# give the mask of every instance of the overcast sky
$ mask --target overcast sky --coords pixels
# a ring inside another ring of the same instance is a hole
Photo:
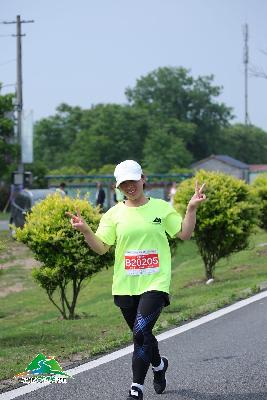
[[[133,87],[137,79],[159,67],[170,66],[180,66],[190,69],[193,77],[214,74],[216,85],[223,86],[223,92],[219,100],[232,107],[236,117],[235,122],[244,122],[244,76],[243,53],[244,43],[242,27],[247,21],[249,25],[249,53],[250,63],[267,70],[267,50],[267,0],[74,0],[0,0],[1,10],[1,21],[16,21],[16,15],[20,15],[22,20],[34,20],[34,23],[22,24],[22,32],[27,35],[22,39],[23,65],[23,86],[24,108],[33,111],[35,120],[54,114],[57,106],[62,102],[86,108],[98,103],[126,103],[124,92],[127,86]],[[2,94],[15,90],[16,74],[16,38],[7,35],[15,34],[16,26],[0,24],[0,80],[3,84]],[[249,116],[252,124],[267,130],[267,79],[249,77]]]

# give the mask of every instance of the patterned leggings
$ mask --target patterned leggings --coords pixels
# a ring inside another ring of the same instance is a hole
[[[132,360],[133,382],[143,385],[150,363],[154,366],[159,366],[161,359],[159,352],[157,340],[153,334],[152,330],[164,306],[169,304],[168,294],[160,291],[149,291],[137,296],[115,296],[115,304],[119,306],[125,320],[133,333],[134,350]]]

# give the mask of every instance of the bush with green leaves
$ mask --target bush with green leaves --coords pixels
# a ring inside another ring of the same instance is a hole
[[[0,240],[0,256],[5,249],[5,246],[3,242]],[[2,270],[0,267],[0,276],[2,274]]]
[[[0,240],[0,254],[5,250],[5,246],[3,242]]]
[[[254,181],[252,185],[255,195],[256,195],[259,202],[259,209],[260,215],[259,222],[259,226],[265,230],[267,230],[267,175],[265,174],[260,174]]]
[[[200,205],[197,211],[197,221],[194,235],[197,245],[205,266],[206,279],[214,278],[215,268],[217,263],[220,259],[228,256],[235,252],[245,249],[248,245],[249,238],[257,222],[258,208],[251,190],[249,186],[244,182],[226,174],[214,172],[210,172],[202,170],[197,173],[195,177],[187,180],[181,183],[178,188],[174,200],[176,209],[185,215],[186,207],[194,191],[194,184],[196,179],[201,184],[206,183],[206,187],[205,192],[208,199]]]
[[[82,234],[73,228],[70,223],[70,218],[64,214],[68,211],[74,213],[79,209],[83,218],[91,227],[93,231],[96,231],[101,215],[98,208],[94,208],[86,199],[73,199],[67,196],[63,197],[56,193],[49,196],[32,208],[32,212],[27,215],[26,222],[23,229],[17,229],[16,234],[16,238],[27,245],[33,252],[35,258],[41,262],[41,267],[33,269],[33,276],[36,282],[44,289],[45,289],[50,300],[60,312],[64,319],[73,319],[77,317],[75,314],[75,308],[80,290],[89,279],[100,270],[111,265],[113,258],[113,254],[112,250],[101,256],[93,252],[86,243]]]

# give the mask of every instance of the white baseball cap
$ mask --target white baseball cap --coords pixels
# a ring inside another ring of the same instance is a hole
[[[118,164],[115,169],[114,174],[116,181],[116,187],[117,187],[123,182],[129,180],[137,181],[141,179],[142,175],[142,171],[141,166],[135,161],[131,160],[127,160]]]

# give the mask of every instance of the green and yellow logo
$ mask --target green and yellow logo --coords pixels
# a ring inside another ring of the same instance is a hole
[[[24,372],[18,374],[13,377],[17,379],[23,383],[42,383],[46,382],[55,383],[66,383],[68,378],[72,377],[65,373],[59,363],[55,359],[54,357],[47,357],[41,353],[35,357],[27,367]]]

